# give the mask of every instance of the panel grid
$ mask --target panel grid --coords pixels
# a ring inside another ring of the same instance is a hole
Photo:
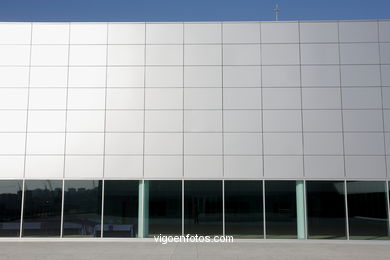
[[[230,23],[120,23],[125,27],[117,27],[110,23],[99,24],[65,23],[51,25],[60,26],[58,42],[43,36],[40,25],[30,24],[28,41],[0,43],[0,51],[9,50],[11,54],[0,63],[0,70],[11,73],[9,77],[0,76],[0,111],[7,124],[11,115],[17,116],[20,123],[0,128],[0,139],[15,144],[13,148],[0,148],[0,158],[15,160],[12,171],[16,172],[16,156],[23,157],[23,171],[19,172],[24,179],[46,177],[43,173],[37,173],[37,163],[46,160],[48,166],[56,165],[56,169],[64,179],[77,177],[81,166],[91,170],[84,177],[114,178],[109,172],[126,169],[115,177],[206,178],[289,178],[293,176],[281,172],[288,170],[305,179],[332,178],[382,178],[388,175],[388,119],[386,74],[388,41],[381,38],[380,21],[363,22],[328,21],[279,23],[254,22]],[[329,171],[339,170],[336,175],[317,170],[330,165]],[[17,146],[24,133],[24,151]],[[11,178],[15,173],[1,173],[0,178]],[[55,49],[60,51],[48,56],[41,54]],[[312,31],[313,27],[324,33],[316,36]],[[362,33],[352,33],[356,25]],[[372,168],[373,174],[360,172]],[[62,167],[56,160],[64,157]],[[275,50],[286,51],[283,57]],[[26,112],[26,126],[22,121]],[[134,36],[131,41],[126,32]],[[201,174],[206,168],[211,172]],[[186,171],[195,172],[187,176]]]

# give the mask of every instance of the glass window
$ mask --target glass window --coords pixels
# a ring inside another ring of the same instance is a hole
[[[149,236],[157,235],[161,234],[166,235],[181,235],[182,231],[182,181],[149,181]]]
[[[348,211],[349,231],[350,239],[387,239],[388,230],[387,229],[388,224],[387,222],[385,182],[377,181],[347,181],[347,199]]]
[[[223,231],[222,216],[222,181],[185,181],[184,185],[185,203],[184,207],[185,213],[184,230],[184,234],[213,235],[221,235]]]
[[[61,224],[62,191],[62,180],[26,180],[24,188],[25,189],[23,219],[23,236],[42,236],[46,237],[51,236],[60,236]]]
[[[344,181],[306,181],[306,189],[307,195],[306,200],[307,202],[308,238],[319,239],[346,239],[346,223],[345,200]]]
[[[224,187],[225,197],[225,231],[226,235],[232,235],[238,238],[263,238],[263,196],[262,181],[225,181]]]
[[[102,181],[98,180],[69,180],[65,181],[64,202],[64,209],[63,237],[100,237],[101,209]]]
[[[0,183],[0,237],[15,237],[19,236],[20,232],[21,203],[22,199],[22,180],[1,180]]]
[[[296,201],[296,181],[265,181],[265,199],[266,231],[266,238],[297,238],[297,224]]]
[[[104,213],[103,222],[104,224],[103,237],[136,237],[138,233],[138,195],[139,181],[134,180],[130,181],[120,180],[122,181],[110,180],[106,180],[104,184]]]

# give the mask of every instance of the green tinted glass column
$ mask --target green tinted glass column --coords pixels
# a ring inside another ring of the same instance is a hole
[[[138,215],[139,213],[138,220],[138,226],[139,228],[138,233],[138,237],[147,237],[148,235],[148,229],[149,223],[148,225],[149,215],[149,181],[144,180],[142,181],[143,180],[139,181],[139,206]]]
[[[304,192],[304,182],[302,181],[296,181],[296,197],[297,217],[297,235],[298,239],[305,239],[305,211]]]

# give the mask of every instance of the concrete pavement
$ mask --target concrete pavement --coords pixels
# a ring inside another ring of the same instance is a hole
[[[259,260],[289,260],[293,259],[306,260],[386,260],[390,259],[390,241],[299,241],[283,240],[279,241],[271,240],[253,242],[249,241],[229,243],[208,244],[200,243],[171,243],[164,245],[150,241],[146,242],[122,241],[71,241],[17,240],[10,242],[4,240],[0,242],[0,260],[104,260],[123,260],[128,259],[147,260],[151,259],[166,260],[181,260],[204,259],[244,260],[248,259]]]

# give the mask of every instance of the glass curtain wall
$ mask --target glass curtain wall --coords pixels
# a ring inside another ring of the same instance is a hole
[[[283,180],[255,181],[239,180],[213,181],[199,180],[152,180],[148,181],[128,180],[105,180],[103,189],[103,180],[24,180],[0,180],[0,237],[18,237],[22,228],[22,237],[59,237],[61,233],[61,209],[63,205],[63,218],[62,233],[64,237],[150,237],[157,235],[179,235],[183,234],[214,235],[222,235],[224,225],[226,235],[231,235],[237,238],[264,238],[283,238],[336,239],[389,239],[388,219],[390,195],[385,181],[305,181]],[[21,213],[23,222],[21,227]]]
[[[222,181],[184,181],[184,212],[185,210],[184,218],[184,234],[213,235],[222,235],[223,231],[222,202]]]
[[[101,223],[102,185],[102,181],[98,180],[65,180],[64,198],[63,229],[63,237],[101,237],[100,225]]]
[[[24,187],[24,204],[22,232],[22,236],[38,236],[43,237],[60,236],[61,228],[62,189],[63,180],[26,180]]]
[[[157,181],[149,181],[149,192],[148,211],[149,215],[148,222],[148,235],[146,236],[152,237],[155,235],[182,235],[182,181]]]
[[[139,198],[138,187],[139,181],[130,181],[104,180],[104,198],[103,237],[137,237],[138,233],[138,208]]]
[[[265,181],[265,200],[266,232],[266,238],[297,238],[297,220],[296,197],[296,181]]]
[[[344,181],[306,181],[306,188],[307,214],[308,238],[319,239],[346,239],[346,221],[345,198]]]
[[[20,224],[22,201],[22,190],[23,182],[20,180],[1,180],[0,183],[0,237],[18,237],[20,234]]]
[[[224,190],[225,196],[224,200],[225,206],[225,231],[226,235],[232,235],[236,238],[264,238],[263,225],[263,185],[262,181],[224,181]]]
[[[385,182],[381,181],[347,181],[348,211],[349,231],[350,239],[388,239],[388,226],[387,211],[386,207],[387,203]]]

